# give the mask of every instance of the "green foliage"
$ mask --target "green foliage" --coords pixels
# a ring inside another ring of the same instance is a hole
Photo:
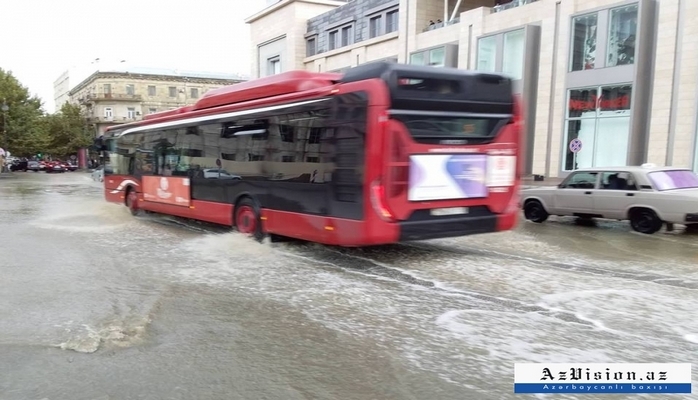
[[[63,157],[77,152],[79,148],[88,147],[92,141],[81,109],[78,105],[65,104],[57,114],[43,114],[41,100],[34,96],[30,96],[28,89],[21,84],[11,73],[0,68],[0,108],[4,102],[9,110],[3,114],[0,110],[0,134],[5,133],[0,139],[0,147],[7,149],[15,156],[33,156],[39,153]]]

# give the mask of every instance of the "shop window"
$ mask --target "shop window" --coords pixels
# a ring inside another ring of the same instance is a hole
[[[525,43],[525,31],[522,29],[515,31],[504,33],[503,54],[503,59],[502,72],[508,75],[515,80],[523,79]]]
[[[612,66],[633,64],[635,57],[636,34],[637,30],[638,4],[612,9],[610,13],[610,24],[608,42],[608,61],[607,66]]]
[[[626,164],[630,129],[632,87],[628,85],[617,86],[599,87],[570,90],[567,116],[565,125],[566,129],[564,145],[565,151],[564,170],[569,171],[579,168],[592,167],[605,167],[622,166]],[[574,138],[582,141],[582,149],[575,155],[569,148],[569,144]]]
[[[597,27],[598,19],[597,14],[591,14],[580,16],[573,19],[571,61],[571,71],[578,71],[592,69],[596,68],[596,55]]]
[[[478,40],[477,66],[476,70],[483,72],[496,72],[496,59],[497,45],[496,36],[490,36]]]

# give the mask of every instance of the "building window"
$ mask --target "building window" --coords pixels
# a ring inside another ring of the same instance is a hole
[[[306,56],[308,57],[316,55],[317,51],[317,42],[316,37],[313,37],[306,40]]]
[[[425,52],[419,52],[411,54],[410,59],[410,64],[417,65],[425,65]]]
[[[148,87],[148,95],[151,96],[156,96],[156,86],[151,86],[153,85],[149,86]]]
[[[111,94],[111,84],[104,84],[103,87],[104,94]]]
[[[319,163],[319,157],[309,156],[307,157],[306,158],[306,162],[309,163]]]
[[[429,51],[429,66],[444,67],[445,65],[445,47],[439,47]]]
[[[627,160],[627,152],[629,140],[632,87],[628,85],[623,85],[569,90],[568,98],[568,111],[565,125],[566,129],[564,145],[565,155],[564,170],[569,171],[579,168],[592,167],[608,167],[625,165]],[[582,149],[575,155],[569,148],[569,144],[574,138],[582,141]]]
[[[608,43],[608,61],[607,66],[627,65],[634,63],[637,26],[638,8],[638,4],[612,9],[610,13],[610,25]]]
[[[373,38],[381,35],[381,26],[382,16],[378,16],[371,18],[369,21],[369,38]]]
[[[502,73],[509,75],[514,80],[523,79],[525,43],[525,31],[521,29],[514,31],[508,32],[504,34],[502,68]]]
[[[442,46],[426,50],[419,51],[414,53],[410,55],[410,64],[417,65],[425,65],[439,67],[449,66],[453,67],[455,65],[447,65],[446,58],[446,47]]]
[[[280,58],[278,57],[272,57],[274,58],[269,58],[268,61],[267,76],[273,75],[281,73],[281,65]]]
[[[113,113],[113,109],[110,107],[105,107],[104,110],[104,117],[107,119],[112,119],[114,115]]]
[[[328,48],[329,50],[333,50],[339,47],[339,31],[335,30],[336,31],[329,32],[328,39]]]
[[[126,85],[126,94],[130,96],[136,95],[135,94],[135,89],[134,85],[130,84],[128,85]]]
[[[397,31],[399,26],[399,10],[393,10],[395,11],[391,11],[386,14],[386,25],[385,34]]]
[[[191,88],[190,91],[190,98],[197,99],[195,98],[199,98],[199,89],[197,88]]]
[[[477,66],[476,70],[483,72],[496,72],[496,59],[497,45],[496,36],[490,36],[488,37],[480,38],[478,41]]]
[[[157,108],[149,108],[149,114],[153,114],[157,113]]]
[[[353,43],[352,30],[353,26],[346,26],[348,27],[343,27],[341,30],[341,45],[342,47],[347,46]]]
[[[592,69],[596,68],[596,55],[597,25],[598,19],[597,14],[590,14],[574,18],[573,21],[571,61],[571,71],[578,71]]]
[[[169,87],[169,97],[177,97],[177,91],[176,87]]]
[[[135,119],[136,115],[136,111],[135,108],[129,108],[131,107],[127,108],[127,117],[130,119]]]
[[[293,156],[284,155],[283,157],[282,155],[282,162],[295,162],[295,157]]]

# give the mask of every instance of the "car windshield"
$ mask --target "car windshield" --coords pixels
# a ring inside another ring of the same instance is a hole
[[[648,176],[655,188],[660,191],[672,190],[679,189],[698,188],[698,175],[689,170],[670,170],[668,171],[658,171],[649,173]]]

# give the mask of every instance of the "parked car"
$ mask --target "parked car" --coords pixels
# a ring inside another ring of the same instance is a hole
[[[62,163],[58,162],[51,162],[46,164],[45,171],[48,173],[62,173],[66,171]]]
[[[35,172],[39,172],[39,171],[43,170],[43,169],[40,162],[36,161],[28,161],[27,166],[27,170]]]
[[[240,176],[231,174],[223,169],[216,168],[214,169],[203,169],[204,178],[209,179],[218,179],[239,180],[243,179]]]
[[[17,171],[21,171],[26,172],[28,169],[28,161],[24,160],[16,159],[10,166],[10,171],[14,172]]]
[[[574,171],[558,186],[534,188],[522,191],[522,205],[526,219],[538,223],[546,221],[550,215],[565,216],[574,216],[586,219],[599,218],[621,220],[629,220],[633,230],[647,234],[652,234],[660,230],[663,224],[682,224],[693,230],[698,228],[698,176],[692,170],[670,167],[657,167],[652,164],[645,164],[641,166],[634,166],[607,168],[587,168]]]

